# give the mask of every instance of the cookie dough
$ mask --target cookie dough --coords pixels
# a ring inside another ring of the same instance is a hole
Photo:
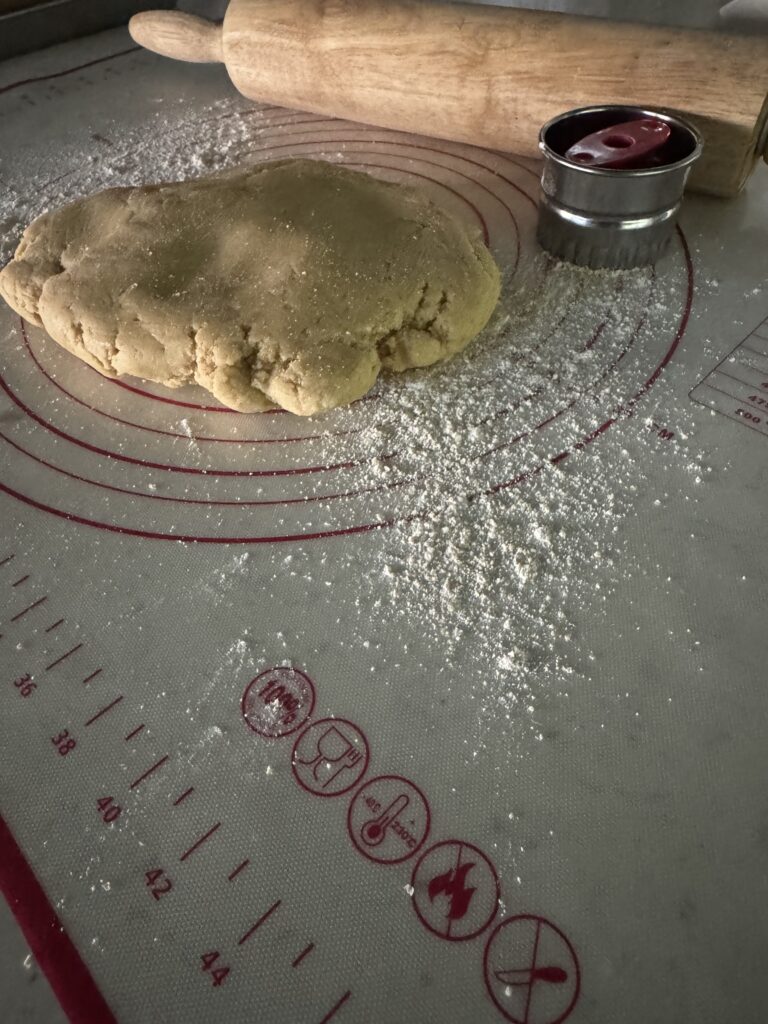
[[[485,325],[497,302],[500,286],[499,271],[481,238],[419,191],[321,161],[289,160],[258,165],[227,175],[138,188],[113,188],[39,217],[26,229],[14,258],[0,274],[0,293],[21,316],[45,329],[59,344],[107,376],[132,375],[173,387],[197,382],[225,405],[245,413],[278,405],[304,416],[357,400],[372,387],[381,369],[400,371],[432,364],[459,352]]]

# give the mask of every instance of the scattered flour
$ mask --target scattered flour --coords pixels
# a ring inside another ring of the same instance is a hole
[[[599,443],[555,462],[552,456],[569,452],[610,418],[627,417],[627,378],[641,382],[642,348],[649,343],[638,326],[638,311],[646,310],[656,337],[672,338],[680,315],[680,279],[666,281],[665,271],[591,272],[556,263],[541,254],[506,284],[500,308],[483,336],[451,364],[391,378],[382,385],[354,445],[364,463],[355,485],[373,492],[369,504],[375,520],[380,495],[397,494],[393,528],[376,534],[374,565],[357,584],[361,631],[368,615],[382,616],[417,632],[443,653],[445,673],[452,674],[469,661],[481,665],[483,679],[478,691],[481,704],[536,732],[535,697],[543,687],[565,688],[579,665],[591,657],[574,638],[574,612],[583,602],[609,590],[622,560],[620,523],[647,485],[642,469],[649,445],[659,445],[648,398],[622,431],[622,453]],[[249,105],[237,98],[219,102],[186,121],[157,122],[149,131],[122,134],[82,163],[63,153],[57,165],[76,169],[58,178],[53,163],[21,192],[11,185],[0,207],[0,264],[9,258],[25,224],[45,210],[102,188],[210,174],[260,157],[254,145],[270,118],[260,128]],[[201,587],[212,599],[246,568],[235,558]],[[691,479],[702,477],[702,467],[686,453],[679,435],[662,456],[691,467]],[[227,670],[247,656],[239,641],[228,654]],[[557,422],[542,432],[536,426],[555,409]],[[359,427],[358,410],[335,419]],[[325,455],[333,462],[338,441],[327,438]],[[194,445],[193,426],[182,418],[179,427]],[[290,552],[281,571],[296,576]],[[626,376],[615,371],[619,364],[637,366]]]

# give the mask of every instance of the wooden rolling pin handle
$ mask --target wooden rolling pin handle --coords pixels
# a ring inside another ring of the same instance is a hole
[[[131,17],[128,25],[130,34],[135,42],[149,50],[168,57],[189,62],[223,62],[222,37],[222,26],[198,17],[180,12],[158,10],[142,12]]]

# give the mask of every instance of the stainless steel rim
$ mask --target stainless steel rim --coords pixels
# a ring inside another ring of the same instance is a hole
[[[672,171],[682,169],[694,163],[700,157],[703,147],[703,139],[698,130],[686,120],[678,116],[655,110],[631,105],[616,105],[607,104],[577,108],[556,116],[546,123],[541,129],[539,135],[539,148],[546,158],[568,169],[577,169],[580,173],[597,177],[615,178],[623,176],[630,177],[652,177],[668,174]],[[566,120],[580,115],[605,113],[614,114],[620,112],[658,119],[689,132],[694,140],[694,148],[688,156],[673,163],[645,169],[616,169],[594,168],[569,161],[551,148],[545,140],[547,132],[554,126]]]

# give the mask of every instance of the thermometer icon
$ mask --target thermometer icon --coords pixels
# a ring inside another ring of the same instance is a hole
[[[360,831],[360,837],[367,846],[377,846],[384,840],[387,830],[395,819],[409,804],[409,796],[403,792],[393,800],[381,813],[378,817],[371,819],[364,824]]]

